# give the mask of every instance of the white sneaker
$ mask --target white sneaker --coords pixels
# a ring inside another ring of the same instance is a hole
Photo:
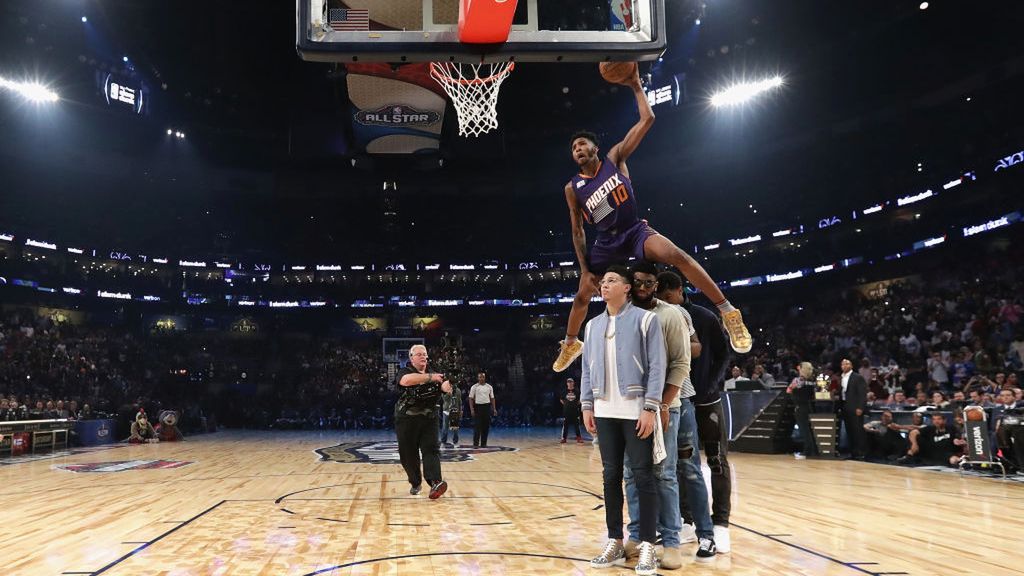
[[[698,540],[694,524],[686,524],[684,523],[679,533],[679,542],[684,544],[697,542]]]
[[[806,458],[806,456],[804,454],[800,453],[794,453],[794,458],[798,460],[805,460]]]
[[[714,539],[716,547],[718,553],[723,554],[728,554],[731,550],[731,545],[729,527],[716,525],[714,527]]]

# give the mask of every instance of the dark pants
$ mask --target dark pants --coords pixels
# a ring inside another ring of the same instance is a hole
[[[695,406],[698,436],[704,451],[711,474],[712,520],[714,525],[728,527],[731,508],[731,472],[727,457],[729,439],[724,417],[722,402],[712,404]],[[693,517],[686,503],[686,498],[680,497],[680,511],[684,521],[689,524],[695,523]],[[681,489],[684,485],[683,471],[684,467],[680,466],[676,469]]]
[[[579,412],[573,412],[572,414],[566,413],[564,419],[561,438],[566,440],[570,424],[575,427],[576,438],[581,438],[581,434],[579,418]]]
[[[842,416],[846,432],[848,447],[852,456],[857,457],[865,457],[865,438],[866,432],[863,427],[864,421],[864,415],[857,416],[854,408],[844,406],[842,412]]]
[[[606,522],[609,539],[623,539],[623,467],[627,453],[639,498],[639,536],[643,542],[655,543],[658,512],[653,460],[653,435],[644,440],[638,439],[636,428],[637,421],[611,418],[596,418],[603,472],[603,487]]]
[[[420,486],[424,477],[430,485],[442,479],[437,432],[438,426],[438,420],[436,416],[407,416],[396,418],[395,426],[401,463],[407,475],[408,481],[414,486]],[[421,462],[422,451],[422,476],[420,470]]]
[[[492,408],[490,404],[477,404],[475,407],[474,420],[474,433],[473,446],[486,447],[492,414],[491,412]]]
[[[819,452],[815,440],[810,419],[812,408],[809,403],[798,403],[795,406],[795,419],[801,435],[803,443],[803,454],[806,456],[818,456]]]
[[[888,460],[906,454],[909,445],[906,439],[896,431],[886,429],[884,433],[867,433],[866,436],[870,457],[880,460]]]
[[[1004,458],[1011,461],[1019,470],[1024,468],[1024,426],[1010,426],[1000,425],[997,435],[997,446],[1001,449]]]

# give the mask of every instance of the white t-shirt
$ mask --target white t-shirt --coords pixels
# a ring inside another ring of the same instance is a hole
[[[632,420],[639,420],[643,407],[644,399],[641,395],[631,399],[624,398],[619,389],[616,364],[615,335],[616,325],[614,316],[610,316],[607,330],[604,336],[606,345],[605,368],[605,385],[606,393],[604,399],[595,398],[594,405],[594,417]]]
[[[490,404],[491,400],[494,396],[492,386],[487,383],[482,384],[478,383],[472,386],[469,393],[469,397],[470,401],[477,405],[484,404]]]

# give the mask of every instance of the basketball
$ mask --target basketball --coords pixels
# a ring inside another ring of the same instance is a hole
[[[984,420],[984,411],[980,408],[969,408],[965,410],[966,420],[971,421],[980,421]]]
[[[636,74],[637,66],[636,62],[601,62],[599,65],[600,72],[603,78],[610,83],[617,84],[627,84],[630,79]]]

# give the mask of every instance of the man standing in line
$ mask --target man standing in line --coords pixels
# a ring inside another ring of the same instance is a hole
[[[496,414],[496,403],[493,388],[486,380],[486,373],[482,371],[478,373],[478,381],[470,389],[468,401],[472,417],[474,421],[474,434],[473,447],[486,447],[491,420]]]
[[[698,433],[711,472],[712,516],[715,546],[718,554],[728,554],[731,550],[729,523],[731,508],[731,474],[727,453],[729,439],[722,406],[720,385],[730,358],[728,343],[719,319],[713,312],[692,302],[683,289],[682,278],[673,272],[665,271],[658,275],[658,299],[680,306],[689,314],[701,346],[691,362],[691,380],[697,392],[692,401],[695,405]],[[688,499],[682,496],[686,486],[681,477],[680,482],[681,492],[680,507],[684,522],[681,541],[688,542],[688,534],[695,530],[693,515],[687,505]]]
[[[716,554],[713,527],[709,509],[709,500],[700,462],[697,427],[694,406],[691,399],[696,393],[690,378],[691,349],[691,325],[680,307],[654,298],[658,286],[657,269],[652,263],[641,261],[633,266],[632,304],[638,308],[654,312],[660,322],[666,348],[666,375],[659,413],[667,458],[653,467],[658,495],[658,528],[664,548],[659,566],[666,569],[676,569],[682,566],[680,550],[681,537],[680,486],[695,517],[696,529],[688,534],[686,541],[699,540],[695,561],[701,563],[712,562]],[[629,538],[625,545],[627,558],[637,554],[639,547],[639,505],[636,487],[627,457],[624,473],[630,515]]]
[[[591,568],[605,568],[625,564],[626,554],[623,545],[623,471],[627,455],[638,497],[639,544],[635,573],[642,576],[654,576],[658,568],[654,545],[658,518],[658,494],[654,474],[654,437],[664,388],[666,364],[664,338],[657,315],[632,305],[628,298],[633,284],[633,274],[623,266],[612,265],[601,279],[601,294],[607,309],[587,324],[583,349],[581,397],[585,427],[592,433],[599,432],[603,479],[604,507],[608,539],[602,553],[591,560]]]

